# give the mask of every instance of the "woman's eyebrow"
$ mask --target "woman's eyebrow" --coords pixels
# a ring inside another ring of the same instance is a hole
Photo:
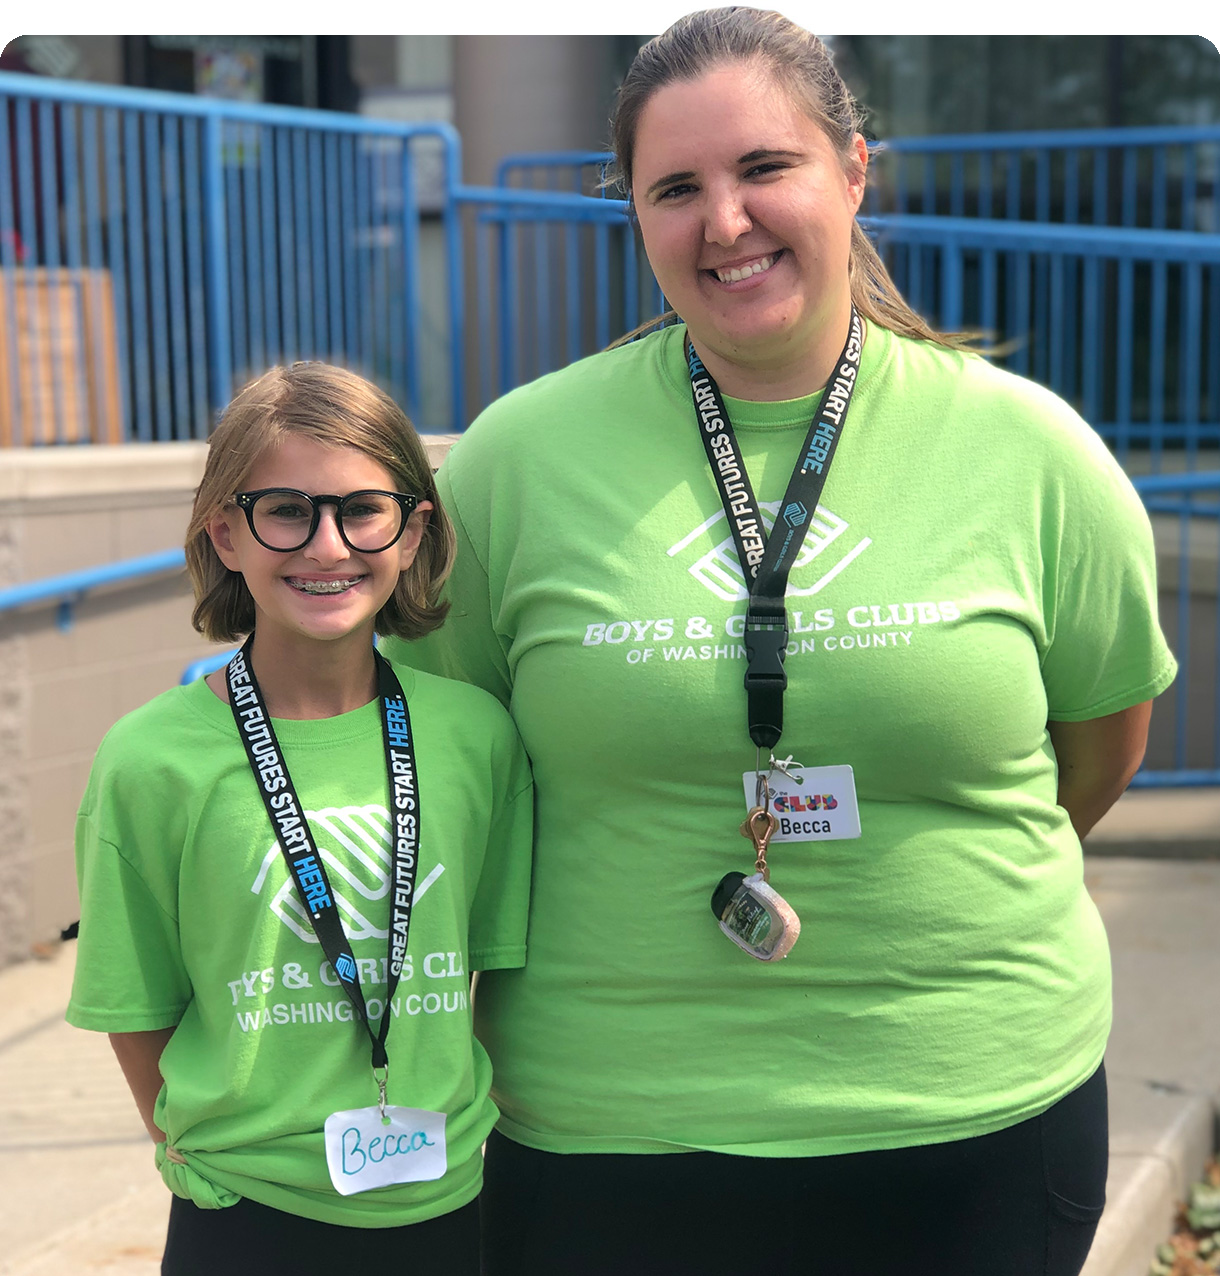
[[[647,188],[646,197],[650,197],[660,189],[675,182],[688,181],[696,175],[692,170],[671,173],[657,180]]]
[[[763,159],[777,157],[796,159],[802,158],[803,152],[782,148],[757,148],[738,157],[736,162],[743,165],[756,162]],[[678,182],[692,180],[695,176],[694,170],[684,170],[667,174],[650,185],[645,193],[648,198],[665,186]]]
[[[752,163],[762,159],[773,157],[800,158],[803,152],[780,148],[760,148],[751,151],[739,157],[737,163],[742,164]]]

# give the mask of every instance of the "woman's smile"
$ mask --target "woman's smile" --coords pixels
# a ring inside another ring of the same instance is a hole
[[[722,284],[734,284],[743,282],[768,272],[779,259],[783,251],[782,249],[766,255],[745,260],[739,264],[713,267],[708,270]]]

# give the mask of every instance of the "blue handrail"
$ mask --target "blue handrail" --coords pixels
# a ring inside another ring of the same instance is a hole
[[[0,590],[0,613],[43,602],[56,601],[60,603],[59,628],[64,629],[71,624],[71,608],[91,590],[113,584],[121,584],[183,569],[185,565],[185,553],[179,549],[147,555],[51,577]],[[204,657],[187,666],[180,679],[182,684],[188,683],[225,665],[234,653],[234,649]]]
[[[555,191],[539,191],[502,187],[457,186],[451,194],[460,203],[493,205],[498,209],[517,210],[521,217],[563,221],[574,220],[608,222],[616,225],[627,220],[629,206],[626,200],[594,198],[578,194]]]
[[[371,117],[292,106],[240,102],[165,91],[46,78],[11,72],[0,72],[0,93],[10,96],[74,104],[90,105],[257,124],[279,125],[299,129],[317,129],[328,133],[375,134],[394,139],[417,129],[457,137],[453,126],[441,121],[424,124],[408,124]]]
[[[46,601],[76,598],[95,588],[182,569],[185,565],[184,550],[174,549],[54,576],[0,590],[0,612]]]
[[[199,659],[186,666],[181,675],[179,685],[186,685],[225,666],[236,652],[238,648],[232,648],[218,653],[214,653]]]
[[[1161,474],[1138,476],[1132,479],[1133,486],[1141,496],[1171,492],[1188,492],[1211,491],[1220,493],[1220,473],[1209,472],[1182,474]]]
[[[879,144],[880,149],[914,152],[982,151],[1094,148],[1101,147],[1115,149],[1133,146],[1173,145],[1220,140],[1220,124],[1188,126],[1173,125],[1123,128],[1098,128],[964,134],[939,134],[930,136],[885,138]]]
[[[914,244],[1070,255],[1082,257],[1115,258],[1149,262],[1160,261],[1220,265],[1220,234],[1056,223],[1039,223],[902,213],[859,218],[864,228],[875,231],[883,243],[888,239]]]
[[[597,168],[604,171],[614,162],[613,152],[601,150],[583,151],[551,151],[516,153],[501,160],[497,166],[495,181],[498,186],[507,186],[511,171],[535,168]]]
[[[70,572],[0,590],[0,613],[55,600],[59,603],[58,626],[65,631],[72,624],[74,605],[92,590],[109,585],[121,584],[185,568],[184,550],[175,549]]]

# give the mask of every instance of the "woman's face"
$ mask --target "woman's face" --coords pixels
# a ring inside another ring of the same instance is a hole
[[[714,68],[696,80],[673,82],[656,91],[643,109],[636,133],[632,180],[633,198],[650,264],[667,299],[686,322],[697,351],[728,393],[748,392],[753,374],[776,379],[807,370],[821,378],[796,392],[809,393],[823,384],[846,336],[850,302],[848,264],[852,223],[863,196],[867,151],[859,134],[853,139],[859,163],[850,173],[820,127],[756,64],[738,62]]]

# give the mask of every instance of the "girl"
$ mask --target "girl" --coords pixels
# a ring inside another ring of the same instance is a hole
[[[453,560],[454,531],[438,499],[423,446],[399,407],[371,384],[338,367],[304,362],[267,372],[237,395],[214,434],[186,538],[197,629],[213,641],[250,637],[225,670],[160,696],[115,724],[99,748],[78,818],[77,857],[83,917],[69,1022],[108,1033],[156,1150],[156,1163],[173,1194],[163,1274],[330,1272],[348,1269],[369,1229],[396,1229],[395,1264],[475,1274],[482,1144],[495,1120],[488,1057],[472,1035],[468,971],[523,964],[532,812],[529,768],[510,718],[486,692],[387,663],[374,652],[374,631],[412,640],[438,627],[446,614],[436,597]]]

